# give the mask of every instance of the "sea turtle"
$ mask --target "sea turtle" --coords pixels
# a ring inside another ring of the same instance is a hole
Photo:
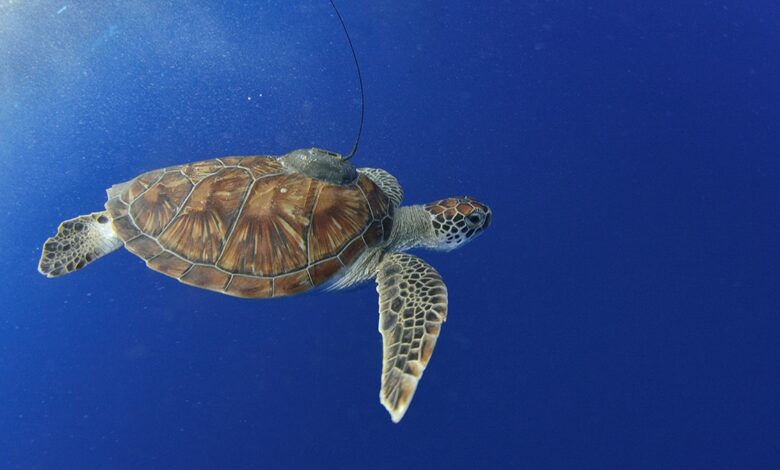
[[[491,223],[491,209],[469,196],[447,198],[424,205],[400,206],[403,193],[397,179],[383,169],[356,168],[338,154],[319,149],[301,149],[278,157],[268,156],[225,157],[151,171],[109,189],[105,210],[65,221],[44,244],[38,270],[49,278],[68,274],[123,246],[145,260],[148,267],[190,285],[238,297],[261,298],[293,295],[319,287],[341,289],[375,278],[379,297],[379,329],[384,340],[380,400],[396,423],[405,413],[432,352],[447,311],[447,289],[438,272],[423,260],[404,251],[418,247],[449,251],[464,244],[483,232]]]

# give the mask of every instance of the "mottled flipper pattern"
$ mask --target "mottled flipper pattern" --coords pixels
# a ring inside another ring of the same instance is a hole
[[[376,279],[380,313],[379,330],[383,337],[383,369],[381,381],[380,400],[396,423],[400,421],[409,406],[420,378],[432,354],[442,323],[446,320],[447,308],[447,289],[438,272],[420,258],[409,254],[391,253],[385,256],[379,267]]]
[[[395,207],[399,207],[403,198],[403,191],[397,179],[385,170],[376,168],[359,168],[358,172],[365,175],[371,179],[385,194],[391,200]]]
[[[44,243],[38,269],[40,273],[50,277],[55,277],[70,273],[82,268],[97,259],[121,247],[122,243],[112,229],[110,219],[105,212],[96,212],[91,214],[77,217],[63,222],[59,227],[56,235],[50,238]]]

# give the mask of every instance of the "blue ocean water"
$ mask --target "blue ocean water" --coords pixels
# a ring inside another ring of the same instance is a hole
[[[0,469],[262,468],[496,468],[779,468],[780,438],[780,215],[780,3],[769,1],[514,1],[338,2],[360,58],[366,93],[366,122],[356,165],[386,168],[401,180],[410,204],[468,193],[492,206],[494,223],[482,237],[452,253],[414,251],[438,269],[450,288],[449,317],[409,411],[400,425],[393,424],[378,401],[381,351],[375,286],[274,300],[241,300],[185,286],[145,268],[142,261],[123,250],[63,279],[47,279],[35,272],[41,245],[63,219],[101,209],[106,188],[150,169],[226,155],[276,154],[311,145],[348,153],[358,124],[359,96],[352,58],[337,19],[327,1],[171,2],[137,1],[7,1],[0,3],[0,398]]]

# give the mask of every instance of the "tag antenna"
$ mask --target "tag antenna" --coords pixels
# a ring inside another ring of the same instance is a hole
[[[356,53],[345,23],[336,6],[333,0],[329,0],[341,24],[353,56],[359,82],[360,96],[360,117],[358,133],[351,151],[347,156],[343,157],[345,161],[348,160],[354,156],[358,148],[362,132],[364,119],[365,105],[363,81]]]

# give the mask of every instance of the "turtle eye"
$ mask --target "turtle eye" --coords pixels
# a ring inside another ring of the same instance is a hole
[[[481,224],[483,220],[483,216],[481,213],[477,212],[472,212],[474,213],[470,214],[467,218],[471,225],[477,226]]]

